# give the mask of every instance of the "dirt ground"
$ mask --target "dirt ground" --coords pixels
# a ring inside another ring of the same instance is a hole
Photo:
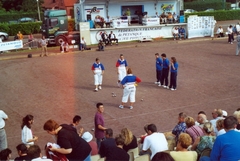
[[[202,39],[202,41],[160,41],[154,42],[121,44],[118,46],[107,47],[104,52],[91,51],[54,55],[54,50],[51,51],[52,55],[48,57],[40,57],[4,60],[0,61],[0,103],[1,109],[7,113],[9,117],[5,127],[7,134],[9,147],[13,152],[13,158],[17,156],[15,147],[21,142],[21,122],[23,117],[28,114],[34,115],[33,134],[39,137],[38,145],[40,145],[42,149],[47,142],[54,142],[54,138],[43,130],[43,124],[49,119],[53,119],[60,123],[70,123],[75,114],[82,116],[81,125],[84,127],[85,131],[89,131],[93,134],[94,123],[93,119],[96,111],[95,103],[102,102],[105,108],[104,115],[106,127],[113,129],[115,135],[119,133],[122,128],[126,127],[130,129],[136,137],[144,133],[143,126],[148,123],[153,123],[157,125],[158,131],[164,132],[171,131],[177,122],[178,113],[184,112],[196,119],[198,111],[203,110],[208,114],[208,119],[211,120],[211,111],[215,108],[220,108],[226,110],[230,116],[236,109],[240,107],[240,78],[239,74],[240,64],[240,56],[235,56],[236,46],[236,42],[232,45],[227,43],[227,38],[222,39]],[[119,109],[118,107],[121,102],[122,89],[117,87],[117,74],[115,64],[120,54],[124,54],[125,57],[134,74],[142,79],[142,83],[137,87],[136,102],[133,110],[127,108]],[[159,54],[166,53],[168,58],[175,56],[179,64],[179,71],[177,80],[178,86],[176,91],[172,91],[164,89],[155,85],[155,58],[154,54],[158,52]],[[106,68],[103,80],[103,89],[98,92],[94,92],[93,75],[91,71],[91,67],[97,56]],[[116,97],[112,97],[112,92],[116,93]],[[31,53],[40,52],[32,49]]]

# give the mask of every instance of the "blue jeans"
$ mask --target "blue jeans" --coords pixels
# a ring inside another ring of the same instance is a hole
[[[80,50],[86,49],[86,45],[85,44],[81,44],[80,42],[79,49]]]
[[[199,161],[211,161],[210,157],[204,156],[200,158]]]
[[[7,148],[7,139],[5,129],[3,128],[4,129],[0,129],[0,151]]]
[[[101,142],[105,139],[103,138],[96,138],[96,141],[98,149],[100,149]]]
[[[91,151],[90,154],[87,156],[88,157],[83,160],[85,161],[91,161]]]

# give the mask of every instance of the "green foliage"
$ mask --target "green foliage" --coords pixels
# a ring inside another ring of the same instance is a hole
[[[0,12],[0,18],[1,22],[5,22],[14,21],[14,20],[16,21],[21,18],[26,17],[35,18],[33,19],[38,19],[38,13],[36,12],[30,12],[18,11],[14,11],[12,10],[8,12],[1,12],[1,9]],[[43,13],[40,13],[41,19],[43,19]]]
[[[40,31],[40,29],[42,22],[26,22],[28,23],[12,24],[4,23],[0,23],[0,31],[6,32],[7,33],[11,36],[16,35],[20,30],[22,33],[22,34],[39,33]]]
[[[212,9],[219,10],[226,9],[226,7],[225,0],[204,0],[206,1],[201,1],[185,2],[184,4],[184,8],[187,9],[193,9],[197,11],[203,11],[209,8],[214,8]]]
[[[37,1],[35,0],[0,0],[0,2],[2,5],[2,7],[6,9],[6,11],[14,10],[19,11],[23,10],[24,11],[35,11],[33,10],[37,11]],[[41,6],[44,2],[44,0],[39,0],[38,2],[41,9]]]
[[[240,19],[240,10],[217,10],[219,11],[207,12],[201,12],[189,13],[185,13],[185,17],[187,21],[187,18],[191,15],[206,16],[214,16],[214,19],[218,21],[233,20]]]

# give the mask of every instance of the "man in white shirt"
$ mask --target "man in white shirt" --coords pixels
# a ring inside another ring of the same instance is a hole
[[[8,118],[8,117],[4,111],[0,110],[0,151],[7,148],[8,147],[7,144],[7,139],[5,129],[4,130],[5,124],[5,120],[9,119]]]
[[[112,46],[112,41],[116,41],[115,42],[118,46],[118,39],[117,39],[115,34],[114,34],[112,30],[109,35],[110,46],[111,44]]]
[[[168,150],[168,143],[164,134],[163,133],[159,133],[157,132],[157,128],[155,124],[149,124],[147,128],[148,132],[147,130],[148,135],[144,140],[142,149],[143,151],[147,151],[149,148],[151,151],[151,160],[155,154],[162,151]]]
[[[174,35],[174,40],[176,40],[176,36],[178,36],[180,40],[179,30],[178,32],[178,27],[174,27],[172,31],[173,37]]]

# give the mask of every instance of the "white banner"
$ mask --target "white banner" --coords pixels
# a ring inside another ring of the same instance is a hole
[[[150,26],[155,26],[160,24],[160,22],[159,18],[143,18],[142,21],[143,25]]]
[[[14,41],[4,42],[0,43],[0,51],[4,51],[16,49],[23,48],[23,44],[22,40],[16,40],[18,41]]]

